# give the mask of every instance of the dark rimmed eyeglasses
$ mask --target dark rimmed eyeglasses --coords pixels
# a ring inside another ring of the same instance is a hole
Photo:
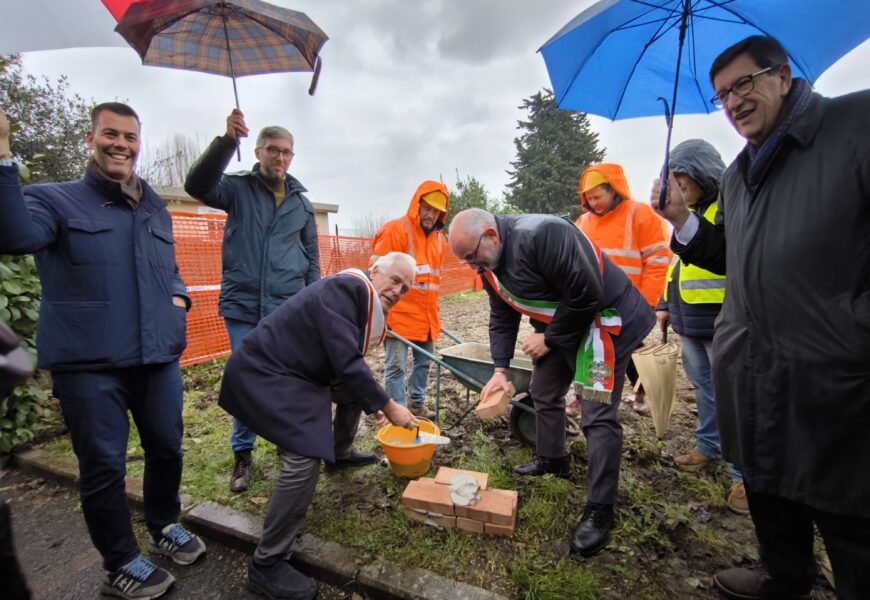
[[[274,159],[280,156],[283,158],[288,160],[294,156],[294,152],[291,150],[283,149],[272,146],[266,147],[261,147],[267,154],[270,158]]]
[[[487,232],[482,232],[479,238],[476,246],[474,252],[467,256],[459,259],[459,262],[465,264],[476,264],[477,257],[482,240],[486,233]]]
[[[740,79],[731,87],[721,91],[711,98],[710,101],[716,108],[723,108],[730,94],[732,93],[739,97],[744,97],[753,91],[755,78],[766,73],[779,68],[776,66],[771,66],[755,72]]]

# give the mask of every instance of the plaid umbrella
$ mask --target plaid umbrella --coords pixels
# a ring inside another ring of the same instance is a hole
[[[235,0],[231,2],[214,0],[171,0],[151,1],[146,0],[130,4],[115,29],[140,55],[144,64],[199,71],[232,77],[237,109],[239,105],[235,77],[276,72],[314,71],[309,93],[313,95],[320,69],[319,51],[329,37],[304,13],[281,8],[260,0]]]

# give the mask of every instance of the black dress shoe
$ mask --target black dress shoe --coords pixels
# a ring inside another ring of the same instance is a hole
[[[606,546],[613,523],[613,505],[598,504],[589,502],[586,507],[580,523],[575,530],[571,542],[571,549],[586,558],[599,552]]]
[[[350,455],[341,458],[337,458],[335,462],[326,462],[326,471],[335,471],[354,467],[358,467],[376,463],[378,459],[374,453],[360,452],[353,450]]]
[[[544,457],[537,457],[533,462],[518,466],[513,469],[515,473],[520,475],[539,476],[550,473],[557,477],[568,479],[570,476],[570,455],[556,458]]]

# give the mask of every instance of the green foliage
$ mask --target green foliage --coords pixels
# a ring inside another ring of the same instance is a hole
[[[518,157],[511,164],[514,170],[508,172],[511,178],[505,200],[508,206],[520,212],[568,215],[573,219],[580,214],[580,204],[577,189],[580,174],[591,164],[604,160],[604,149],[598,149],[598,135],[590,130],[587,114],[557,108],[552,92],[545,90],[525,99],[520,108],[529,111],[529,120],[517,122],[523,133],[514,140]]]
[[[24,74],[18,56],[0,57],[0,106],[5,110],[14,134],[10,140],[12,154],[20,160],[30,164],[30,179],[35,183],[76,179],[82,175],[89,157],[85,136],[90,127],[90,112],[93,102],[87,102],[79,96],[70,94],[68,81],[64,76],[53,82]]]
[[[35,358],[35,341],[41,291],[40,282],[33,256],[18,257],[0,256],[0,318],[9,325],[19,338],[23,347]],[[16,388],[0,402],[0,453],[8,453],[13,447],[32,440],[35,434],[53,414],[44,404],[51,394],[35,380]],[[29,169],[23,169],[22,178],[29,176]]]
[[[445,224],[448,230],[454,216],[463,210],[471,208],[478,208],[495,213],[499,212],[500,206],[497,200],[490,197],[488,192],[484,186],[475,178],[471,176],[461,179],[457,170],[456,190],[450,189],[450,210]]]

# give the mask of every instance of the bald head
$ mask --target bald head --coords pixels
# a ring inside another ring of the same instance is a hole
[[[473,266],[491,270],[497,265],[500,251],[500,241],[495,217],[490,213],[480,208],[471,208],[459,212],[454,218],[450,226],[449,243],[454,254],[463,262]]]

